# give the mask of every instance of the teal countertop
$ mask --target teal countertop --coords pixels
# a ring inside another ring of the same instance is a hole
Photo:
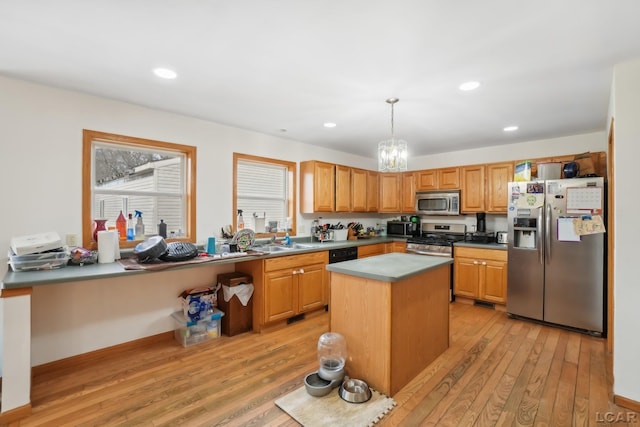
[[[375,280],[387,282],[397,282],[418,274],[453,263],[453,258],[400,253],[391,253],[386,254],[326,265],[326,269],[330,271]]]
[[[105,279],[135,274],[160,273],[168,270],[127,270],[118,262],[106,264],[98,264],[79,266],[67,266],[62,268],[50,270],[14,272],[9,269],[0,285],[0,289],[17,289],[43,285],[90,280]],[[271,253],[254,253],[249,256],[237,257],[217,258],[207,262],[174,266],[170,267],[171,270],[182,268],[192,268],[248,261],[257,259],[277,257],[312,252],[323,251],[345,247],[360,246],[381,243],[386,243],[402,239],[396,239],[389,237],[376,237],[366,239],[328,242],[322,243],[309,247]],[[307,243],[310,239],[294,239],[295,243]]]

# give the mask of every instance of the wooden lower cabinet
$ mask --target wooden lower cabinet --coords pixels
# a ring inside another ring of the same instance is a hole
[[[328,290],[325,267],[328,261],[328,251],[317,252],[271,258],[247,262],[238,265],[238,269],[253,275],[254,285],[254,299],[253,326],[254,331],[260,331],[266,326],[273,322],[284,320],[299,314],[323,308],[328,304]]]
[[[358,246],[358,258],[362,258],[372,256],[386,254],[386,244],[382,243],[377,244],[367,245]]]
[[[388,243],[387,246],[387,253],[406,253],[406,245],[407,245],[406,241],[393,241],[395,242]]]
[[[454,251],[454,292],[456,296],[499,304],[506,304],[507,292],[507,251],[503,250],[462,247],[456,247]]]

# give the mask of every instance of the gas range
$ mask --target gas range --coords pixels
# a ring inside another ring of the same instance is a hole
[[[466,225],[462,224],[443,224],[423,223],[421,236],[409,238],[407,242],[406,252],[411,253],[434,256],[449,257],[453,257],[453,243],[465,240]]]

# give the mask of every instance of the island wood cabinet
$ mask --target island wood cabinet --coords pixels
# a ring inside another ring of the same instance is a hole
[[[406,253],[406,245],[407,247],[406,241],[393,241],[395,242],[387,243],[387,253]]]
[[[454,295],[461,297],[506,305],[507,291],[507,251],[503,250],[462,247],[456,247],[454,251]]]
[[[330,163],[315,161],[306,161],[300,163],[300,193],[301,195],[300,208],[301,213],[328,212],[334,212],[335,208],[335,165]]]
[[[328,285],[326,281],[327,275],[325,268],[328,261],[328,251],[321,251],[296,255],[284,256],[246,262],[242,263],[242,271],[253,276],[254,284],[254,297],[253,327],[254,331],[260,331],[270,323],[290,318],[299,314],[323,308],[328,304]]]
[[[415,212],[415,173],[411,172],[406,172],[402,173],[379,173],[379,187],[378,212],[385,213],[411,213]]]

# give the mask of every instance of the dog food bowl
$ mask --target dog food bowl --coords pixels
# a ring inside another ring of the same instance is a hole
[[[361,380],[348,378],[344,381],[340,387],[339,392],[340,397],[344,400],[351,403],[363,403],[371,399],[372,395],[371,391],[367,383]]]

